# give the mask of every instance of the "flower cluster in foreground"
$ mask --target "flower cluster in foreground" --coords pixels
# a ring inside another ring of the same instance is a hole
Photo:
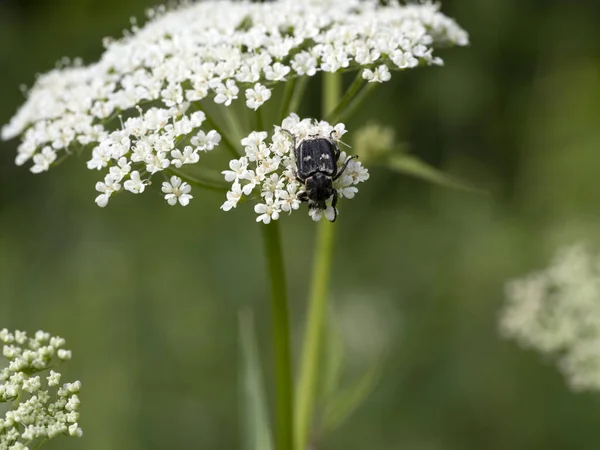
[[[546,269],[510,282],[507,287],[507,304],[501,316],[500,328],[503,335],[516,340],[525,347],[533,348],[558,357],[560,367],[573,389],[580,390],[600,390],[600,256],[592,253],[583,245],[574,245],[558,251],[551,265]]]
[[[305,187],[297,180],[296,163],[291,135],[296,137],[298,144],[305,138],[317,136],[330,137],[338,141],[346,132],[344,124],[331,125],[325,121],[314,122],[309,119],[300,120],[294,113],[282,121],[281,127],[276,127],[270,143],[266,142],[268,132],[253,132],[241,141],[245,148],[245,156],[231,161],[229,170],[223,172],[226,181],[232,183],[232,188],[227,194],[227,199],[221,208],[227,212],[236,207],[239,201],[245,196],[250,197],[256,194],[259,199],[253,210],[259,215],[256,220],[268,224],[273,220],[277,220],[282,212],[290,213],[299,208],[301,201],[299,197]],[[347,160],[348,164],[341,177],[333,182],[333,188],[337,190],[339,198],[352,199],[358,191],[355,185],[368,179],[369,174],[359,161],[349,160],[345,152],[341,152],[337,164],[339,171]],[[324,214],[329,220],[334,220],[337,212],[330,203],[325,210],[314,208],[308,211],[314,221],[319,221]]]
[[[271,98],[271,88],[298,77],[310,77],[320,72],[359,71],[367,82],[383,82],[390,79],[392,71],[443,63],[432,53],[436,46],[468,44],[468,34],[430,2],[402,5],[394,1],[385,6],[374,0],[284,0],[262,3],[207,0],[196,3],[187,3],[171,10],[160,8],[149,11],[149,21],[142,27],[135,25],[122,39],[105,41],[106,50],[98,62],[85,66],[80,63],[61,67],[39,77],[29,93],[26,101],[2,132],[3,140],[23,136],[15,163],[21,165],[31,160],[33,173],[43,173],[69,153],[87,148],[92,154],[87,163],[89,169],[103,171],[103,180],[96,184],[98,205],[105,207],[113,194],[124,190],[134,194],[142,193],[156,173],[167,172],[166,180],[173,175],[171,169],[199,162],[200,154],[219,145],[221,137],[206,118],[206,101],[228,106],[239,98],[255,111]],[[170,189],[165,199],[173,205]]]
[[[77,381],[60,385],[61,374],[54,370],[58,364],[71,358],[71,351],[64,349],[65,340],[59,337],[54,337],[40,330],[32,337],[21,331],[12,333],[3,328],[0,332],[0,341],[4,343],[2,355],[8,360],[8,366],[0,370],[0,403],[12,403],[12,407],[0,420],[0,449],[24,450],[41,442],[62,435],[82,437],[82,431],[78,424],[80,400],[77,395],[81,387],[81,383]]]

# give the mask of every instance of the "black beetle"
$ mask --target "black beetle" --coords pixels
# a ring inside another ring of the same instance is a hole
[[[309,207],[323,210],[327,208],[326,201],[333,195],[332,205],[335,215],[331,222],[335,222],[337,215],[336,207],[338,199],[338,192],[333,186],[333,182],[342,176],[349,163],[355,156],[350,156],[338,172],[337,164],[341,152],[332,137],[334,132],[330,134],[329,138],[321,136],[311,136],[303,140],[296,146],[296,136],[287,130],[281,129],[291,136],[296,162],[296,179],[304,185],[305,190],[297,196],[300,201],[309,203]]]

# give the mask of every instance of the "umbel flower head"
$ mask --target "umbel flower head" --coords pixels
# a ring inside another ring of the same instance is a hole
[[[60,384],[61,374],[55,371],[57,365],[71,358],[71,351],[64,349],[65,340],[59,337],[53,337],[48,333],[39,330],[32,338],[20,330],[12,333],[3,328],[0,332],[0,340],[3,344],[2,356],[8,361],[8,365],[0,370],[0,404],[12,402],[12,407],[0,419],[0,449],[19,449],[36,448],[43,441],[62,435],[78,437],[82,436],[82,431],[78,424],[80,401],[78,395],[82,385],[78,382]]]
[[[86,167],[103,172],[103,179],[96,184],[98,206],[106,206],[114,193],[125,191],[139,195],[157,174],[171,186],[162,187],[169,204],[187,205],[191,195],[180,178],[173,179],[175,169],[198,163],[202,153],[210,151],[220,143],[222,137],[214,122],[207,117],[207,101],[226,107],[239,99],[254,111],[272,98],[271,91],[278,83],[288,83],[299,77],[310,77],[320,72],[358,71],[370,84],[389,81],[392,72],[424,65],[440,65],[443,61],[432,53],[435,46],[468,44],[468,34],[430,2],[403,6],[392,0],[385,6],[374,0],[282,0],[264,3],[207,0],[196,3],[186,3],[172,10],[158,8],[149,12],[149,21],[142,27],[135,25],[122,39],[105,41],[106,50],[98,62],[89,65],[77,64],[56,69],[39,77],[29,93],[26,101],[2,132],[3,140],[22,136],[16,160],[18,166],[32,160],[32,173],[45,172],[65,156],[83,149],[91,152]]]
[[[308,201],[305,195],[306,189],[297,173],[297,163],[294,151],[294,140],[299,145],[303,140],[323,137],[338,141],[346,132],[344,124],[331,125],[325,121],[313,122],[309,119],[300,120],[293,112],[288,118],[284,119],[280,127],[276,127],[270,143],[266,143],[268,132],[253,132],[241,141],[245,148],[245,156],[230,162],[230,170],[224,171],[225,180],[232,183],[232,188],[227,194],[227,199],[221,207],[226,212],[236,207],[238,203],[244,196],[249,197],[254,196],[258,201],[254,208],[258,216],[256,220],[268,224],[273,220],[277,220],[282,212],[290,213],[299,208],[301,201]],[[334,193],[328,200],[330,204],[323,208],[314,207],[308,210],[314,221],[320,220],[324,214],[332,222],[338,214],[332,199],[343,198],[352,199],[358,191],[355,185],[368,179],[370,174],[360,163],[347,156],[345,152],[340,152],[337,162],[338,177],[333,182]]]
[[[574,245],[559,250],[548,268],[509,282],[506,290],[507,304],[501,316],[500,329],[504,336],[514,339],[525,347],[536,349],[546,354],[556,356],[561,370],[572,388],[578,390],[600,390],[600,257],[582,245]]]

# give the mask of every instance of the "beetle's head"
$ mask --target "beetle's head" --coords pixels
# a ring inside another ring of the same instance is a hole
[[[333,186],[331,177],[322,173],[317,173],[307,179],[305,184],[307,193],[311,207],[322,209],[326,209],[326,200],[333,195]]]

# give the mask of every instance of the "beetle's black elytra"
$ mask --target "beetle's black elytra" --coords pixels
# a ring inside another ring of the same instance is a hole
[[[296,179],[304,185],[305,191],[298,195],[299,201],[308,202],[310,208],[325,210],[327,208],[326,201],[333,196],[332,205],[335,214],[331,222],[335,221],[337,217],[337,209],[338,195],[337,191],[333,186],[333,182],[341,176],[354,156],[349,157],[338,172],[337,164],[341,153],[335,141],[331,137],[311,136],[303,140],[296,146],[296,136],[287,130],[281,129],[292,137],[296,166]]]

